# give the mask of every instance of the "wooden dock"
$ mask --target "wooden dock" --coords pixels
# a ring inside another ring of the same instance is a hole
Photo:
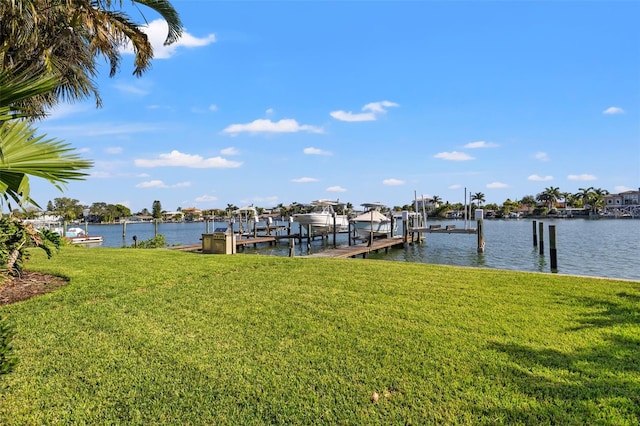
[[[388,251],[389,248],[401,246],[405,243],[402,237],[393,237],[391,238],[387,238],[375,239],[370,246],[367,242],[349,246],[348,245],[340,246],[332,249],[328,249],[303,257],[319,257],[342,258],[349,258],[361,255],[366,258],[367,254],[381,250]]]
[[[470,228],[466,229],[462,228],[456,228],[455,225],[448,225],[444,227],[440,225],[432,225],[427,227],[411,228],[408,232],[425,233],[435,233],[458,234],[477,234],[477,228]]]
[[[279,240],[274,236],[256,236],[258,237],[253,237],[238,239],[236,239],[236,247],[240,247],[253,244],[254,245],[261,243],[273,243]]]

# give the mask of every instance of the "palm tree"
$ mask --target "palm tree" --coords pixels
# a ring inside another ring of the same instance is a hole
[[[544,192],[546,201],[547,201],[549,210],[553,209],[557,200],[559,199],[561,195],[560,194],[559,187],[548,187],[547,189],[546,187]]]
[[[533,195],[526,195],[520,200],[520,204],[529,207],[535,207],[536,203],[536,200]]]
[[[135,54],[133,75],[139,76],[150,67],[154,52],[147,36],[129,16],[115,7],[122,6],[123,0],[14,0],[0,2],[0,70],[11,70],[15,73],[27,72],[33,75],[52,73],[60,77],[58,84],[53,90],[29,99],[32,114],[42,114],[43,107],[55,105],[60,99],[76,100],[94,96],[99,106],[101,102],[97,88],[93,80],[97,74],[97,57],[104,57],[110,65],[110,76],[114,76],[119,68],[121,57],[121,49],[130,42]],[[168,23],[168,34],[164,44],[170,44],[178,40],[182,32],[182,25],[177,13],[168,0],[132,0],[132,2],[148,7],[161,15]]]
[[[574,199],[573,194],[569,192],[561,192],[560,195],[564,202],[566,208],[569,207],[571,207],[573,205]]]
[[[609,195],[609,192],[600,188],[593,188],[589,194],[588,199],[589,200],[588,204],[590,205],[592,213],[597,213],[598,209],[604,206],[605,195]]]
[[[39,205],[30,196],[29,175],[47,180],[60,190],[71,180],[82,180],[88,175],[82,171],[92,167],[92,161],[84,160],[72,152],[72,148],[68,144],[52,139],[46,139],[44,135],[36,136],[36,130],[27,119],[28,115],[14,106],[24,100],[47,91],[59,83],[55,78],[47,77],[11,79],[9,73],[0,72],[0,193],[10,206],[11,199],[21,206],[28,204]]]
[[[485,201],[485,196],[482,192],[478,192],[474,194],[473,194],[471,199],[473,203],[473,201],[477,201],[477,205],[479,206],[483,204]]]
[[[575,194],[574,195],[574,199],[582,201],[582,205],[585,209],[589,204],[589,200],[591,192],[595,189],[593,187],[589,187],[587,188],[578,188],[579,192]]]

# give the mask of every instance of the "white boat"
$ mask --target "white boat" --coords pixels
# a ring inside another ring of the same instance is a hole
[[[73,228],[68,228],[64,234],[64,237],[72,244],[100,244],[104,241],[102,236],[91,236],[86,233],[82,228],[72,227]]]
[[[299,223],[301,230],[304,228],[305,232],[310,224],[312,232],[332,232],[334,228],[334,215],[335,217],[335,226],[337,232],[343,232],[348,230],[349,224],[348,216],[344,215],[340,215],[335,212],[334,207],[340,205],[338,201],[319,200],[311,202],[312,210],[308,213],[301,213],[293,215],[294,221]]]
[[[380,203],[366,203],[361,204],[365,209],[364,213],[363,213],[350,220],[354,225],[356,231],[361,238],[368,239],[373,235],[373,238],[387,236],[389,236],[393,230],[392,227],[392,219],[381,212],[385,205]]]

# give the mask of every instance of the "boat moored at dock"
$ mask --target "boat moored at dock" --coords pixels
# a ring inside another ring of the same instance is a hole
[[[361,238],[366,239],[389,236],[392,232],[392,219],[381,212],[385,208],[384,204],[375,202],[377,203],[365,203],[361,204],[365,209],[365,211],[351,220],[357,233]]]
[[[337,214],[334,208],[341,204],[337,201],[319,200],[311,202],[312,210],[307,213],[301,213],[293,215],[294,221],[299,223],[301,229],[306,230],[310,225],[312,232],[321,233],[331,232],[334,227],[334,219],[337,232],[341,232],[348,231],[349,225],[349,221],[346,215]]]

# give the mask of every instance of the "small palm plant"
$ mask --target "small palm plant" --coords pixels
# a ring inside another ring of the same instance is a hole
[[[79,158],[68,144],[37,134],[30,120],[33,117],[16,106],[22,101],[50,90],[58,84],[56,77],[29,77],[25,75],[18,77],[0,71],[0,193],[6,202],[10,212],[12,202],[23,208],[28,205],[39,206],[30,196],[29,176],[38,177],[47,180],[60,190],[69,180],[82,180],[88,175],[82,171],[91,167],[93,162]],[[60,244],[60,239],[55,237],[53,233],[34,229],[32,225],[21,222],[11,216],[0,219],[0,268],[11,274],[19,273],[26,258],[26,248],[35,246],[44,249],[49,257]]]

